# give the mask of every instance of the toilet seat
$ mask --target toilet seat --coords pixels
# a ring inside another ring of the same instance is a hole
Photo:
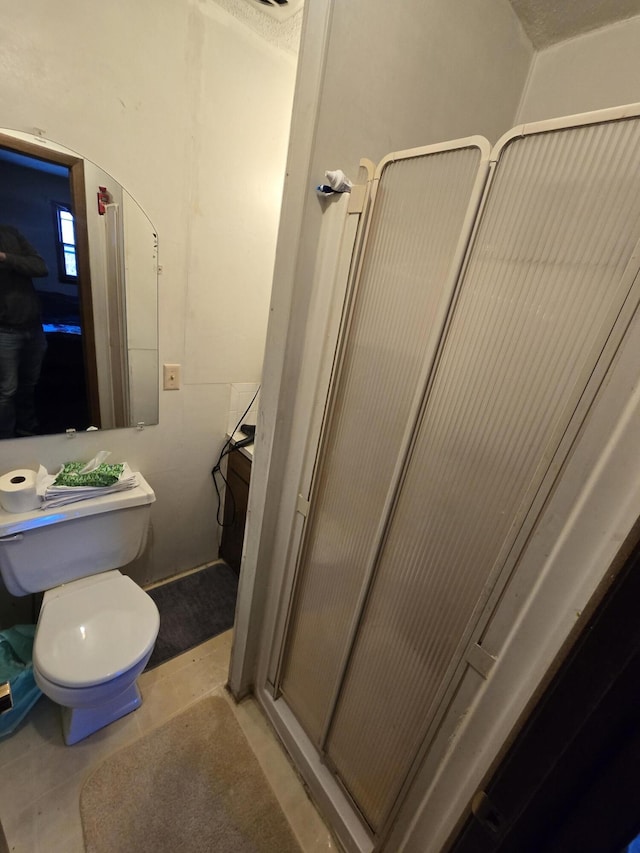
[[[34,667],[48,682],[68,688],[88,687],[112,680],[123,674],[149,654],[155,642],[159,626],[158,610],[152,599],[128,577],[116,570],[81,579],[48,591],[45,595],[36,633],[33,656]]]
[[[131,669],[113,679],[96,685],[80,687],[67,687],[53,682],[46,678],[38,669],[34,667],[34,677],[37,685],[43,693],[58,704],[68,708],[94,708],[118,696],[135,682],[145,667],[151,654],[151,651]]]

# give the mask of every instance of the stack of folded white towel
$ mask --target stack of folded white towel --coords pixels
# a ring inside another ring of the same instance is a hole
[[[105,459],[111,454],[107,451],[102,451],[88,463],[76,462],[65,463],[57,474],[51,475],[41,465],[37,477],[37,492],[42,500],[41,508],[45,510],[74,502],[97,497],[133,488],[138,485],[137,477],[127,463],[106,464]]]

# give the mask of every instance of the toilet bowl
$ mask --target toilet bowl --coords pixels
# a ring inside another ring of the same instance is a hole
[[[132,579],[117,571],[141,554],[147,539],[151,504],[156,495],[139,473],[136,488],[51,509],[12,514],[0,510],[0,573],[9,592],[16,596],[44,591],[33,648],[34,679],[44,694],[61,706],[65,742],[71,745],[137,708],[142,700],[136,681],[152,654],[159,627],[159,614],[155,603]]]
[[[33,661],[35,681],[45,695],[63,707],[63,732],[66,744],[71,745],[137,708],[142,703],[136,680],[146,665],[153,650],[159,627],[159,613],[153,600],[129,578],[116,571],[110,571],[48,590],[44,596],[34,642]]]

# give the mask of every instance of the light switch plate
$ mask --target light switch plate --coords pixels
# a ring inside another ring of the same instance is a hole
[[[181,364],[163,364],[163,390],[180,390],[181,370]]]

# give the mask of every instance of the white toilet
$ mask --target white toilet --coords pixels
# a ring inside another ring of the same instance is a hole
[[[132,489],[51,509],[12,514],[0,510],[0,573],[9,592],[18,596],[45,590],[35,638],[33,654],[34,677],[42,692],[63,707],[63,730],[66,744],[71,745],[135,709],[142,703],[136,681],[152,654],[159,627],[159,613],[153,600],[128,577],[115,570],[133,561],[144,550],[155,493],[138,473],[138,485]]]

